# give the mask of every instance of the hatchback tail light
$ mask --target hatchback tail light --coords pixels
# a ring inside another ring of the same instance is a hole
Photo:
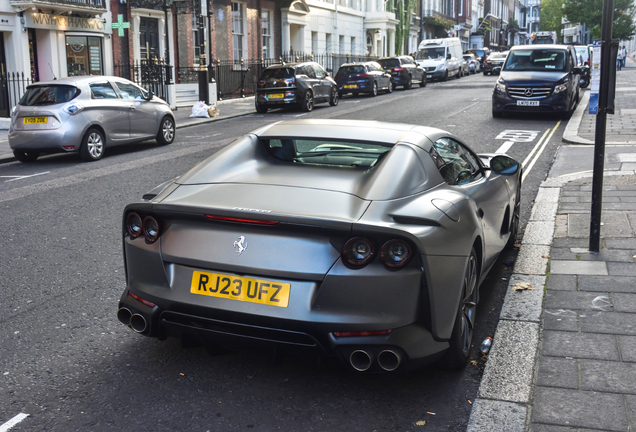
[[[266,85],[266,81],[262,80],[260,81],[258,81],[257,86],[260,87],[265,87]]]
[[[393,69],[394,71],[399,72],[404,70],[405,69],[401,67],[397,67]]]

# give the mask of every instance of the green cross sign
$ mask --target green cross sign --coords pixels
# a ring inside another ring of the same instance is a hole
[[[128,22],[123,22],[123,16],[122,14],[118,14],[117,22],[111,24],[113,29],[118,29],[118,36],[123,38],[124,34],[124,29],[129,29],[130,27],[130,23]]]

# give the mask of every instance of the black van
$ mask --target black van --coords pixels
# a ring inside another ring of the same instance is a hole
[[[500,117],[506,112],[551,113],[558,113],[567,119],[571,116],[579,101],[580,88],[579,84],[582,71],[577,62],[576,52],[572,46],[562,45],[522,45],[511,48],[495,86],[492,97],[492,117]]]

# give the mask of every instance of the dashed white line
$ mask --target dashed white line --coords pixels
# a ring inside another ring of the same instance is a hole
[[[29,414],[20,413],[11,419],[7,422],[1,425],[0,426],[0,432],[6,432],[29,416]]]
[[[50,173],[48,172],[41,172],[43,173],[38,173],[30,175],[24,176],[0,176],[0,178],[10,178],[9,180],[5,180],[5,182],[9,182],[19,180],[37,176],[38,176]]]

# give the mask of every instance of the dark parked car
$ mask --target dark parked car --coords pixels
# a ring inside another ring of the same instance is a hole
[[[492,53],[488,56],[484,62],[483,73],[485,75],[495,74],[499,74],[508,53],[507,51],[505,52],[496,52]]]
[[[391,75],[391,80],[394,90],[396,86],[401,86],[407,90],[412,88],[413,84],[419,84],[421,88],[426,86],[426,71],[414,61],[413,57],[409,56],[396,56],[398,57],[383,58],[378,60],[378,63],[383,67],[385,71]]]
[[[567,118],[572,114],[579,100],[579,90],[581,70],[577,65],[576,52],[572,46],[560,45],[522,45],[511,49],[494,89],[492,99],[492,117],[499,117],[505,112],[530,112],[559,113]]]
[[[358,63],[342,64],[334,78],[338,86],[339,95],[350,93],[356,95],[360,93],[367,93],[372,96],[377,96],[378,91],[385,91],[389,93],[393,91],[393,87],[391,83],[391,75],[386,72],[378,62],[366,62],[364,63]]]
[[[339,98],[337,84],[318,63],[310,62],[293,63],[269,66],[261,75],[257,83],[255,102],[256,112],[265,113],[271,108],[277,108],[297,106],[304,111],[311,111],[316,103],[328,102],[332,106],[337,105]]]
[[[158,187],[124,209],[121,232],[127,285],[119,302],[118,319],[137,333],[154,338],[178,337],[189,343],[248,350],[259,347],[319,353],[360,372],[389,372],[415,368],[439,359],[448,368],[461,368],[469,361],[480,286],[505,246],[513,244],[518,229],[522,170],[519,163],[504,155],[478,155],[451,133],[429,127],[372,121],[308,120],[274,122],[240,138],[183,175]]]

